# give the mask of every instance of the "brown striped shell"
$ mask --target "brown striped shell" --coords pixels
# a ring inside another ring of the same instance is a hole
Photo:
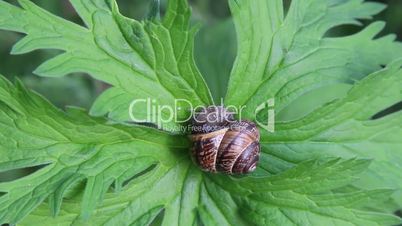
[[[209,172],[220,172],[230,174],[244,174],[249,173],[255,170],[259,159],[260,151],[260,146],[259,141],[260,137],[258,129],[255,124],[249,121],[235,121],[230,113],[228,113],[222,106],[211,110],[209,106],[207,113],[214,112],[221,113],[222,119],[214,122],[193,122],[192,125],[201,126],[201,129],[193,130],[190,137],[193,142],[192,155],[194,162],[203,170]],[[199,114],[194,116],[196,119],[204,116]]]

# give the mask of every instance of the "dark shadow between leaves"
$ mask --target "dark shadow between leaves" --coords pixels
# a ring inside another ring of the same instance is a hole
[[[162,225],[163,219],[165,214],[165,210],[163,207],[160,211],[154,218],[149,225],[150,226],[157,226]]]
[[[398,210],[394,212],[395,215],[402,218],[402,210]],[[400,226],[402,226],[402,224],[397,225]]]
[[[158,206],[154,208],[147,210],[146,213],[136,219],[134,224],[137,225],[139,222],[141,225],[156,226],[162,225],[162,223],[164,218],[165,210],[163,206]]]
[[[350,36],[358,33],[364,29],[365,27],[366,26],[361,26],[349,24],[350,25],[342,25],[336,26],[328,30],[324,35],[324,37],[328,37],[333,38]]]
[[[284,11],[285,15],[287,15],[291,6],[292,1],[290,0],[284,0],[283,3]]]
[[[124,187],[130,183],[130,182],[139,177],[146,174],[147,173],[155,169],[157,165],[158,164],[154,164],[150,166],[144,170],[136,174],[130,178],[128,179],[123,182],[122,187]]]
[[[377,113],[370,118],[373,120],[375,120],[380,119],[389,115],[393,114],[402,110],[402,101],[399,102]]]
[[[44,164],[33,166],[21,168],[14,169],[6,171],[0,172],[0,183],[8,182],[12,181],[17,180],[30,175],[45,167],[49,165],[50,163],[46,164]]]
[[[402,217],[402,210],[397,210],[394,214],[399,217]]]

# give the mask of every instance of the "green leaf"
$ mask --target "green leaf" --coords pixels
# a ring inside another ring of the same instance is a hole
[[[354,185],[365,188],[371,188],[386,187],[398,189],[396,200],[401,205],[400,201],[402,196],[402,180],[400,172],[402,168],[402,161],[401,157],[402,145],[401,137],[402,133],[401,123],[402,119],[402,112],[398,112],[376,120],[371,119],[378,112],[402,100],[402,61],[400,60],[391,64],[386,68],[367,77],[353,87],[347,96],[332,103],[299,120],[277,124],[275,133],[262,132],[263,150],[267,155],[263,158],[267,161],[268,171],[273,172],[279,172],[298,163],[307,159],[325,156],[334,156],[348,158],[352,157],[369,158],[374,159],[369,171]]]
[[[141,127],[127,127],[109,124],[99,119],[92,119],[79,109],[70,109],[67,113],[57,110],[41,97],[27,90],[19,83],[15,87],[3,78],[0,83],[0,172],[36,165],[45,166],[32,174],[16,180],[0,183],[0,192],[4,193],[0,198],[0,223],[19,223],[23,225],[125,225],[150,223],[163,210],[163,224],[176,225],[194,225],[199,220],[205,225],[239,225],[260,224],[271,215],[273,224],[281,224],[285,217],[292,218],[302,214],[310,217],[298,219],[309,224],[332,222],[336,225],[343,225],[347,222],[368,225],[389,225],[398,223],[399,219],[391,215],[366,211],[359,207],[361,202],[377,203],[389,196],[390,190],[357,191],[337,193],[333,190],[342,187],[357,179],[356,175],[365,170],[369,162],[365,160],[326,160],[321,162],[311,161],[303,163],[277,176],[236,178],[225,175],[216,175],[203,173],[192,164],[187,152],[189,145],[186,138],[167,134],[157,130]],[[258,212],[249,211],[258,206]],[[113,185],[115,192],[109,189]],[[50,212],[56,218],[50,218]]]
[[[375,37],[383,29],[384,23],[378,22],[372,24],[359,33],[344,37],[330,37],[324,36],[331,28],[346,24],[359,24],[358,19],[367,19],[384,9],[383,5],[377,3],[358,0],[344,1],[327,0],[323,1],[293,1],[286,16],[284,17],[282,1],[278,0],[267,1],[263,0],[249,1],[239,1],[231,0],[230,3],[238,35],[238,55],[232,73],[226,98],[226,104],[232,104],[236,106],[247,106],[244,112],[246,118],[255,119],[255,110],[270,98],[275,98],[275,109],[279,117],[282,110],[292,103],[297,102],[297,98],[318,89],[327,89],[334,85],[340,84],[353,84],[367,75],[380,69],[384,65],[399,57],[402,57],[402,45],[394,41],[394,35],[379,38]],[[299,117],[311,112],[322,105],[321,96],[316,94],[317,105],[297,117]],[[337,98],[345,92],[329,97],[324,103]]]
[[[367,215],[359,210],[352,208],[358,206],[362,202],[370,201],[377,202],[388,195],[390,191],[380,190],[368,192],[363,192],[331,194],[322,194],[321,192],[336,187],[354,180],[353,175],[354,175],[367,167],[368,162],[363,160],[352,160],[346,161],[330,160],[322,163],[312,161],[303,163],[281,175],[270,177],[257,179],[249,178],[238,182],[239,186],[235,187],[229,184],[227,188],[237,192],[242,191],[239,198],[244,205],[242,212],[245,216],[245,218],[258,225],[328,225],[330,220],[332,225],[390,225],[396,223],[390,218],[385,220],[382,214],[376,215]],[[247,198],[243,198],[246,193],[250,194]],[[221,184],[228,184],[225,181]]]
[[[163,208],[156,203],[150,206],[149,202],[155,202],[154,200],[166,198],[166,194],[157,191],[162,187],[168,195],[172,189],[178,189],[172,183],[163,179],[157,185],[161,187],[144,192],[143,196],[148,198],[135,197],[135,193],[141,192],[144,181],[135,181],[119,194],[107,194],[104,204],[97,210],[93,220],[88,222],[76,221],[79,216],[78,206],[79,198],[66,201],[61,215],[53,219],[46,218],[46,204],[42,205],[20,225],[32,225],[41,224],[47,219],[47,225],[68,225],[73,219],[76,225],[133,225],[148,223],[159,213],[164,209],[164,218],[163,225],[194,225],[195,220],[192,216],[197,212],[203,225],[248,225],[252,224],[261,225],[319,225],[323,224],[342,225],[390,225],[400,223],[399,219],[391,215],[369,212],[359,209],[360,204],[369,201],[376,203],[384,199],[390,194],[390,190],[362,191],[347,193],[334,193],[322,194],[330,188],[335,188],[356,179],[352,176],[367,168],[368,162],[364,160],[352,160],[348,161],[330,160],[322,163],[312,161],[304,163],[280,175],[269,177],[258,178],[252,177],[238,179],[225,176],[217,176],[205,175],[201,183],[199,174],[192,169],[187,174],[187,179],[181,193]],[[321,186],[324,179],[326,186]],[[130,203],[126,200],[135,200]]]
[[[36,76],[25,76],[21,78],[23,83],[29,88],[34,90],[43,95],[52,103],[58,107],[63,108],[66,106],[70,106],[72,105],[86,108],[90,107],[95,98],[95,86],[93,89],[92,87],[88,88],[88,84],[89,82],[87,78],[80,76],[68,76],[61,78],[43,78]],[[69,96],[64,94],[69,93]]]
[[[402,57],[402,43],[394,41],[395,36],[377,37],[384,26],[384,22],[375,22],[356,34],[343,37],[329,37],[328,33],[334,27],[347,24],[360,25],[359,19],[368,19],[385,8],[382,4],[357,0],[345,1],[293,1],[285,16],[281,0],[269,1],[260,0],[252,1],[234,1],[230,1],[238,36],[238,54],[230,80],[226,103],[238,106],[247,106],[243,113],[246,118],[254,119],[262,123],[266,121],[269,115],[263,105],[269,98],[275,98],[276,125],[274,133],[262,133],[263,169],[273,175],[308,159],[332,156],[349,158],[354,157],[369,158],[374,160],[369,170],[355,186],[366,188],[386,187],[399,190],[394,197],[399,204],[393,209],[402,207],[401,162],[401,119],[400,112],[378,120],[370,118],[377,113],[402,100],[399,63],[393,63],[387,69],[376,72],[389,63]],[[262,105],[263,111],[255,112]]]
[[[39,96],[26,90],[19,82],[16,87],[1,77],[0,91],[0,172],[40,165],[45,166],[31,175],[9,182],[0,183],[0,192],[7,193],[0,197],[0,223],[16,223],[28,214],[47,198],[49,197],[51,209],[54,215],[58,214],[63,198],[69,189],[79,182],[85,180],[85,193],[82,200],[81,218],[87,219],[102,200],[112,183],[116,183],[115,187],[121,187],[126,181],[153,166],[163,172],[176,165],[178,160],[187,157],[188,141],[183,137],[173,136],[157,130],[143,127],[125,127],[109,124],[103,120],[90,118],[81,110],[73,109],[66,113],[55,108]]]
[[[175,99],[185,99],[195,106],[200,105],[210,105],[212,101],[209,91],[193,60],[193,42],[195,29],[190,28],[189,23],[190,10],[186,1],[170,1],[167,14],[162,22],[156,20],[140,22],[125,17],[120,14],[115,1],[97,0],[86,1],[78,0],[71,0],[73,5],[88,27],[82,27],[53,15],[38,7],[28,0],[20,0],[21,8],[13,6],[3,1],[0,2],[0,29],[10,30],[28,34],[13,47],[12,54],[19,54],[25,53],[38,49],[50,48],[63,50],[63,53],[41,65],[34,73],[44,76],[61,76],[75,72],[84,72],[113,86],[98,98],[91,111],[91,115],[100,116],[108,114],[111,119],[120,122],[132,121],[131,113],[139,122],[143,120],[157,124],[158,120],[153,117],[162,117],[166,120],[170,115],[170,111],[162,108],[162,114],[147,112],[147,107],[142,102],[129,113],[131,101],[150,98],[155,101],[155,105],[170,107],[177,110],[177,117],[182,120],[189,117],[189,103],[181,101],[175,107]],[[167,130],[177,131],[176,123],[160,122],[159,126]]]

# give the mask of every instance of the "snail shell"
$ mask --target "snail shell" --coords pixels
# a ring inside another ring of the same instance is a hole
[[[204,113],[196,113],[192,124],[193,128],[198,126],[198,129],[193,129],[190,137],[193,142],[192,155],[194,162],[203,170],[209,172],[220,172],[230,174],[244,174],[249,173],[255,170],[259,159],[260,149],[259,141],[260,137],[259,132],[255,124],[249,121],[235,121],[232,114],[228,112],[222,107],[209,107]],[[203,121],[199,120],[205,118],[205,114],[210,114],[209,120]],[[210,119],[216,119],[215,121]]]

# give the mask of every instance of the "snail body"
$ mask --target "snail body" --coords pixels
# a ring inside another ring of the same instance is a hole
[[[203,170],[209,172],[219,172],[229,174],[244,174],[249,173],[255,170],[259,159],[260,151],[260,146],[259,141],[260,137],[258,129],[254,123],[245,120],[241,121],[234,120],[233,115],[227,111],[222,107],[208,107],[203,113],[195,113],[192,128],[198,127],[198,129],[193,129],[192,134],[189,138],[193,141],[192,155],[194,162]],[[208,120],[203,121],[205,114],[209,115]]]

